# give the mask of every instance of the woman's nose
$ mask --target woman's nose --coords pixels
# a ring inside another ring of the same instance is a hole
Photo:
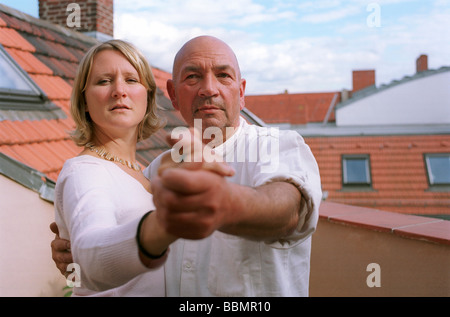
[[[115,98],[121,98],[126,96],[126,90],[125,83],[124,83],[121,81],[116,81],[113,86],[112,96]]]

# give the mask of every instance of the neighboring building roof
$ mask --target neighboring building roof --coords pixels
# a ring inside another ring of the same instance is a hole
[[[393,80],[387,84],[383,84],[378,87],[374,86],[374,85],[358,91],[353,92],[352,97],[336,105],[336,109],[344,107],[369,96],[383,91],[390,88],[419,79],[427,77],[445,72],[450,71],[450,66],[443,66],[438,69],[429,69],[419,72],[418,72],[413,75],[409,76],[405,76],[399,80]]]
[[[323,122],[326,117],[328,121],[334,121],[334,113],[333,108],[340,100],[340,92],[325,92],[321,93],[303,93],[293,94],[287,93],[275,95],[249,95],[245,96],[245,103],[247,108],[268,124],[273,124],[288,123],[293,125],[298,124],[306,124],[310,122]]]
[[[406,76],[400,80],[393,81],[389,84],[378,87],[372,86],[353,93],[352,97],[336,106],[335,117],[337,126],[370,125],[412,125],[435,124],[450,124],[450,91],[449,87],[450,77],[450,67],[442,67],[435,70],[427,70],[419,72],[412,76]]]
[[[0,43],[4,49],[42,91],[44,96],[65,115],[56,118],[41,111],[30,109],[19,111],[14,107],[10,109],[0,108],[0,152],[14,160],[20,162],[41,173],[49,180],[55,182],[65,160],[78,154],[81,149],[75,145],[66,132],[72,130],[74,125],[69,113],[69,104],[72,84],[78,63],[90,46],[98,43],[96,39],[90,37],[30,16],[0,4]],[[174,110],[168,97],[165,83],[172,75],[157,68],[153,68],[155,80],[158,86],[157,101],[161,108],[160,113],[167,118],[167,126],[148,139],[138,144],[137,158],[142,164],[146,165],[155,157],[168,148],[165,138],[166,132],[176,126],[186,126],[179,113]]]
[[[402,213],[428,215],[450,215],[450,193],[447,188],[440,190],[435,190],[428,185],[424,154],[439,153],[450,153],[450,134],[441,135],[370,135],[362,136],[358,135],[350,136],[307,137],[306,142],[310,147],[318,163],[321,177],[323,191],[327,194],[326,200],[340,203],[367,207]],[[342,180],[342,155],[352,155],[354,154],[364,154],[370,156],[370,170],[372,185],[370,189],[345,189]]]

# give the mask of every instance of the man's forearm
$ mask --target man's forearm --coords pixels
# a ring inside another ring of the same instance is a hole
[[[288,236],[297,226],[300,215],[299,216],[301,198],[301,194],[295,186],[286,182],[274,182],[254,188],[233,184],[231,184],[233,193],[230,208],[229,216],[226,220],[227,224],[221,227],[220,231],[230,234],[257,240],[276,239]]]

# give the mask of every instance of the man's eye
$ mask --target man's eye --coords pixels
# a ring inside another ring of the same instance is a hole
[[[225,73],[220,73],[219,72],[218,77],[223,78],[227,78],[231,77],[229,74]]]

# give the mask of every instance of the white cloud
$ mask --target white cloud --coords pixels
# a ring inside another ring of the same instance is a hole
[[[308,14],[302,17],[301,20],[304,22],[316,23],[331,22],[352,16],[361,12],[362,10],[362,6],[349,6],[338,9],[331,10],[324,12]]]
[[[450,64],[450,7],[437,0],[435,9],[426,14],[418,11],[413,15],[399,15],[392,20],[389,13],[390,3],[409,5],[421,3],[401,0],[385,0],[377,1],[382,7],[382,26],[378,28],[369,28],[366,23],[366,5],[372,1],[342,1],[336,0],[301,2],[301,11],[291,11],[298,5],[297,1],[278,1],[270,2],[251,0],[185,0],[144,1],[140,0],[122,1],[115,0],[115,35],[133,42],[144,51],[154,66],[171,71],[173,57],[185,41],[197,35],[206,34],[217,36],[229,44],[236,52],[243,75],[247,80],[247,93],[252,94],[279,93],[287,89],[291,92],[336,91],[344,88],[351,89],[351,71],[355,69],[376,69],[377,85],[415,73],[415,59],[422,53],[429,54],[429,67],[434,68]],[[286,39],[273,42],[264,41],[271,29],[283,32],[281,27],[289,26],[291,31],[297,28],[303,34]]]
[[[186,0],[182,1],[178,0],[152,1],[144,0],[133,0],[129,1],[115,1],[115,10],[116,14],[121,14],[128,13],[139,14],[145,11],[151,13],[153,17],[164,23],[168,23],[180,26],[193,25],[204,27],[209,27],[212,25],[218,25],[231,27],[238,26],[244,26],[255,23],[272,21],[292,17],[292,12],[280,12],[277,10],[268,10],[263,6],[251,0],[241,0],[237,1],[229,0]]]

